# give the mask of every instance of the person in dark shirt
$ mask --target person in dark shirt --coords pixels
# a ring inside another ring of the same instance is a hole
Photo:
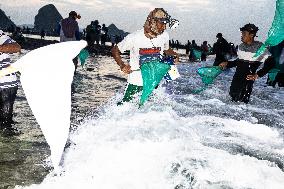
[[[238,58],[233,61],[222,62],[219,66],[223,68],[227,68],[236,67],[236,71],[233,78],[230,88],[230,92],[229,93],[232,98],[232,101],[238,101],[248,103],[249,101],[253,86],[254,81],[260,77],[264,76],[275,64],[274,59],[267,50],[260,56],[255,58],[254,56],[257,51],[262,45],[264,43],[255,40],[256,34],[259,28],[252,24],[246,24],[244,27],[240,28],[242,34],[241,39],[242,43],[238,46]],[[264,62],[263,68],[257,71],[258,67]]]
[[[105,45],[105,43],[108,39],[107,40],[108,36],[108,27],[105,26],[105,24],[102,25],[101,34],[101,45]]]
[[[8,74],[4,72],[4,74],[0,75],[0,133],[6,136],[18,135],[19,133],[17,129],[13,127],[13,106],[15,101],[18,88],[18,81],[17,77],[15,73],[9,74]],[[12,53],[20,52],[21,48],[21,47],[18,43],[13,40],[1,30],[0,31],[0,70],[7,68],[12,64],[11,61],[9,54]]]
[[[76,20],[81,18],[81,16],[74,11],[72,11],[69,13],[69,17],[61,20],[60,23],[58,30],[60,31],[60,42],[73,41],[80,40],[80,36],[78,23]]]
[[[88,46],[89,46],[93,48],[96,36],[95,28],[96,26],[96,22],[94,21],[92,21],[91,24],[89,24],[86,28],[86,40],[88,44]]]
[[[225,38],[224,40],[222,33],[218,33],[216,36],[217,40],[217,42],[213,44],[213,54],[216,54],[216,56],[213,66],[217,66],[222,62],[227,61],[226,55],[229,53],[230,48],[229,44]]]
[[[186,55],[189,55],[190,50],[191,46],[191,42],[188,40],[186,45],[185,46],[186,51]]]
[[[197,60],[197,57],[195,55],[194,50],[196,50],[198,46],[197,45],[195,41],[196,40],[192,40],[191,46],[189,52],[190,52],[189,56],[189,60],[193,62]]]
[[[40,35],[42,40],[43,39],[45,38],[45,30],[43,29],[41,29]]]
[[[204,41],[201,46],[201,53],[202,51],[201,57],[201,61],[206,61],[206,57],[207,57],[209,51],[209,47],[208,46],[207,41]]]

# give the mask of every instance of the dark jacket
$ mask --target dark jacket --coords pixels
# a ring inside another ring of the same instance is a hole
[[[226,56],[226,54],[228,54],[230,50],[230,46],[228,42],[222,37],[218,38],[218,39],[216,43],[214,43],[213,48],[213,54],[216,54],[215,63],[214,61],[214,66],[218,66],[221,62],[227,61]]]
[[[263,43],[255,41],[251,45],[243,44],[239,45],[238,56],[237,60],[232,61],[228,61],[227,68],[236,67],[236,71],[233,77],[229,93],[233,101],[239,101],[243,102],[248,103],[252,90],[254,81],[246,80],[247,75],[251,75],[257,73],[259,77],[263,77],[270,69],[274,67],[275,63],[273,57],[271,57],[269,52],[267,51],[255,60],[253,57],[258,49]],[[263,68],[257,71],[258,67],[264,62]]]

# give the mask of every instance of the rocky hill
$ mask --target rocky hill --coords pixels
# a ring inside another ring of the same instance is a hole
[[[13,27],[17,26],[10,20],[11,19],[7,16],[6,16],[5,12],[0,9],[0,29],[5,30],[7,30],[9,26],[10,28],[12,24]]]
[[[49,4],[39,9],[38,13],[35,17],[34,25],[34,29],[37,31],[41,31],[43,29],[48,33],[53,33],[54,31],[57,27],[59,22],[62,18],[62,16],[61,15],[53,4]]]
[[[108,27],[108,35],[111,36],[115,36],[117,35],[123,37],[123,38],[129,34],[129,33],[119,29],[113,24],[110,24]]]

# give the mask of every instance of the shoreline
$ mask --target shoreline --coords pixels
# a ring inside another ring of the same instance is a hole
[[[45,36],[45,38],[41,39],[42,38],[38,35],[27,34],[23,34],[22,37],[15,39],[12,36],[11,38],[15,40],[21,47],[22,50],[34,50],[41,47],[57,43],[61,42],[58,40],[61,38],[54,36]],[[106,42],[106,45],[95,44],[91,47],[88,47],[89,52],[96,55],[111,56],[111,49],[112,47],[110,42]],[[11,33],[7,33],[7,35],[11,35]],[[84,40],[86,39],[81,39]]]

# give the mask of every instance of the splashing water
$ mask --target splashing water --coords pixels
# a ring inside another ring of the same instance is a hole
[[[29,104],[38,122],[47,142],[50,147],[51,153],[51,158],[54,168],[57,169],[61,160],[62,154],[69,134],[71,107],[71,86],[74,70],[72,59],[78,55],[81,49],[87,45],[86,41],[73,41],[55,44],[54,44],[39,48],[28,53],[15,62],[13,66],[21,72],[21,76],[20,80]]]
[[[71,134],[72,145],[66,150],[62,174],[55,176],[51,173],[40,185],[33,185],[25,188],[33,189],[66,188],[134,189],[173,189],[236,188],[277,189],[283,188],[284,182],[283,166],[284,162],[283,133],[283,97],[284,93],[282,89],[268,87],[264,85],[265,78],[257,81],[254,87],[250,104],[234,103],[229,100],[228,92],[233,72],[222,73],[212,86],[199,95],[192,94],[192,89],[202,85],[201,80],[196,73],[198,65],[184,63],[178,66],[182,77],[157,89],[153,97],[142,108],[138,109],[137,104],[125,104],[121,106],[115,106],[121,93],[111,99],[108,104],[101,108],[95,118],[89,117],[76,131]]]

